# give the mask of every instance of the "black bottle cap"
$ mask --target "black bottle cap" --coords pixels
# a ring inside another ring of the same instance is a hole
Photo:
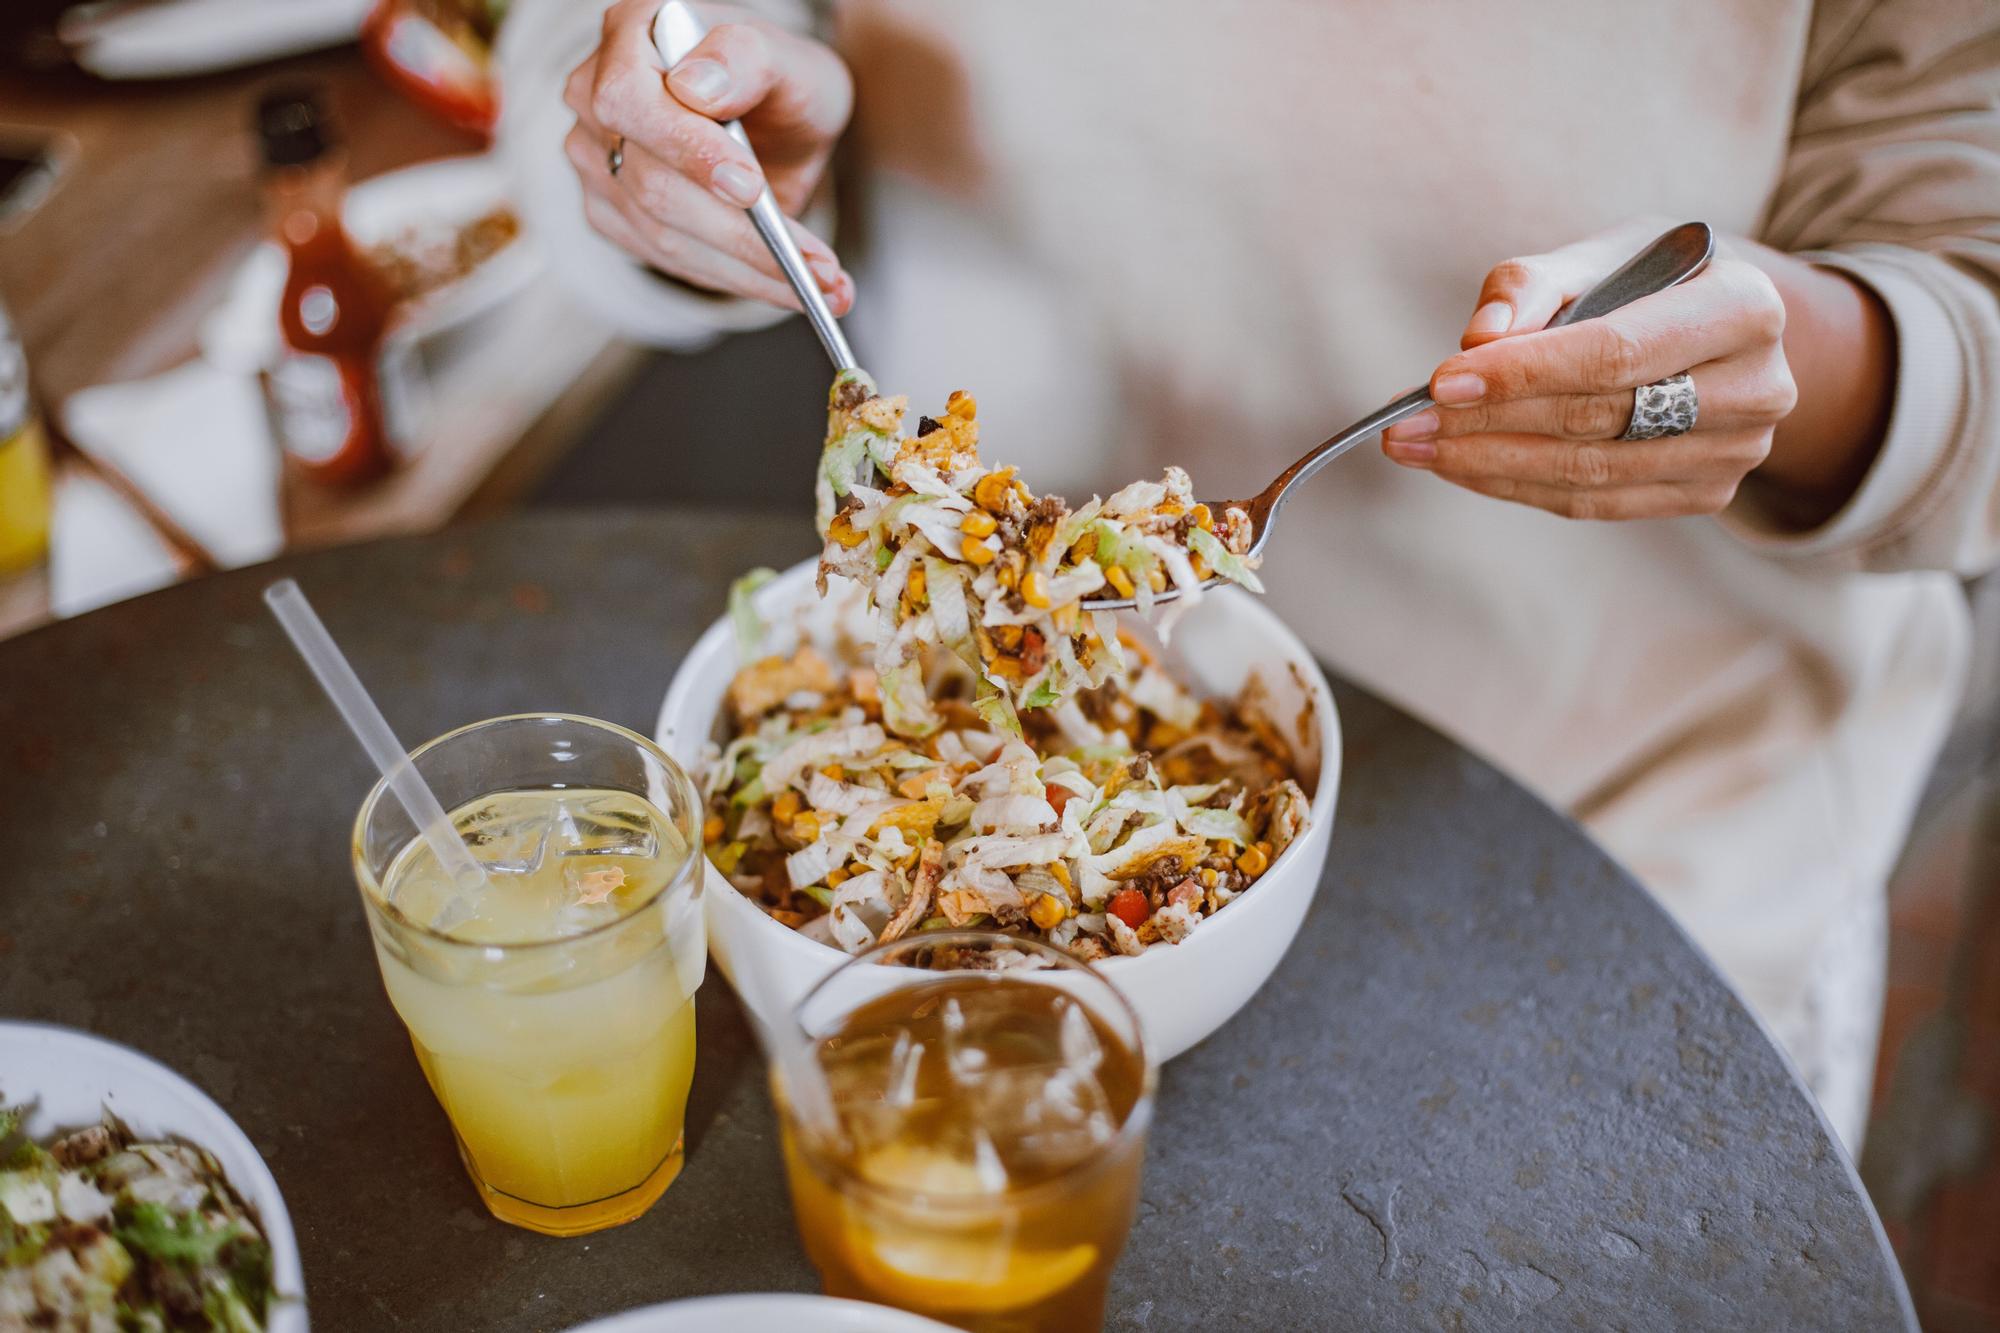
[[[334,145],[335,139],[332,123],[315,88],[308,86],[289,86],[271,90],[262,97],[257,107],[256,122],[265,162],[272,167],[300,166],[315,161]]]

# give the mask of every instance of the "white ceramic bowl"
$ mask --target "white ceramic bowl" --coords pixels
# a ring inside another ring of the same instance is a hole
[[[1233,698],[1254,668],[1272,690],[1274,715],[1305,767],[1312,808],[1308,825],[1249,891],[1203,923],[1179,945],[1157,944],[1139,956],[1109,958],[1099,965],[1139,1012],[1151,1054],[1165,1062],[1207,1037],[1243,1006],[1273,972],[1311,905],[1328,851],[1340,774],[1341,745],[1338,714],[1326,679],[1306,647],[1254,596],[1232,590],[1205,598],[1188,612],[1171,634],[1173,666],[1199,694]],[[776,922],[734,889],[711,864],[705,900],[710,951],[748,1007],[766,1025],[782,1019],[815,982],[848,956]],[[733,630],[725,617],[702,636],[674,675],[655,732],[663,750],[697,775],[704,747],[714,736],[727,688],[738,666]],[[761,589],[755,604],[771,628],[767,651],[790,652],[804,637],[829,650],[843,629],[862,643],[873,637],[851,598],[819,599],[814,587],[815,561],[797,565]]]
[[[268,1322],[269,1333],[306,1333],[308,1327],[301,1262],[288,1213],[273,1177],[251,1142],[218,1105],[187,1080],[137,1051],[94,1036],[58,1026],[0,1021],[0,1098],[11,1105],[30,1104],[25,1133],[43,1143],[58,1132],[96,1123],[109,1111],[144,1139],[180,1139],[206,1149],[216,1158],[233,1188],[254,1209],[273,1256],[275,1288],[280,1298]]]
[[[787,1333],[951,1333],[949,1327],[920,1316],[862,1302],[803,1294],[742,1294],[693,1299],[642,1308],[577,1326],[569,1333],[749,1333],[753,1330],[783,1330]]]

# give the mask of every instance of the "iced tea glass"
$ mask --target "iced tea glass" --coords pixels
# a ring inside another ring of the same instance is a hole
[[[773,1068],[788,1176],[801,1239],[829,1294],[887,1304],[981,1333],[1087,1330],[1101,1325],[1109,1279],[1135,1215],[1154,1079],[1134,1012],[1108,981],[1066,953],[1041,943],[989,931],[936,931],[877,946],[844,964],[806,995],[787,1030],[772,1035],[823,1072],[827,1099],[789,1095],[783,1058]]]
[[[657,1200],[681,1169],[683,1119],[695,1057],[694,995],[705,966],[698,798],[687,776],[646,738],[611,724],[573,716],[530,715],[484,721],[433,740],[410,756],[485,872],[485,884],[466,891],[444,874],[402,807],[378,784],[360,810],[354,832],[353,859],[387,993],[407,1027],[422,1069],[451,1123],[463,1161],[488,1209],[499,1219],[546,1234],[577,1235],[632,1220]]]

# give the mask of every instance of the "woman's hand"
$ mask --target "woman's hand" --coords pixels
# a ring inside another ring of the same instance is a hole
[[[702,6],[714,27],[695,50],[664,75],[649,33],[659,0],[621,0],[605,13],[601,45],[569,76],[564,99],[578,117],[564,147],[583,184],[586,215],[597,230],[639,260],[696,286],[797,309],[796,300],[744,211],[768,183],[787,214],[799,214],[817,189],[852,106],[852,82],[840,57],[817,42],[722,6]],[[854,286],[827,245],[794,222],[793,234],[836,315],[852,304]],[[756,149],[755,158],[727,135],[718,122],[740,118]],[[622,165],[614,176],[609,159],[622,136]]]
[[[1786,307],[1771,279],[1756,265],[1719,255],[1699,277],[1595,319],[1552,330],[1544,327],[1561,306],[1608,273],[1664,227],[1649,223],[1627,227],[1557,251],[1501,263],[1488,274],[1462,340],[1463,351],[1439,365],[1429,383],[1438,406],[1386,431],[1383,448],[1390,458],[1490,496],[1521,502],[1572,518],[1621,519],[1716,513],[1729,504],[1743,479],[1770,454],[1775,426],[1794,408],[1796,393],[1784,346]],[[1635,388],[1686,370],[1692,375],[1699,402],[1696,428],[1685,435],[1648,441],[1621,441],[1633,409]]]

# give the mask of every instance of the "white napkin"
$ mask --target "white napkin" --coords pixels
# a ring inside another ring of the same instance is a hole
[[[249,65],[353,41],[373,0],[177,0],[116,11],[101,18],[80,7],[64,17],[60,31],[75,46],[78,65],[108,80],[180,77]]]
[[[54,493],[49,552],[49,610],[57,617],[71,616],[172,584],[181,577],[176,555],[145,521],[117,492],[95,477],[73,468],[62,473]]]
[[[117,468],[226,567],[250,564],[276,556],[284,544],[279,499],[279,461],[255,381],[197,360],[148,379],[93,387],[71,396],[63,406],[64,428],[80,448]],[[173,580],[174,555],[143,520],[112,491],[90,478],[72,478],[57,495],[51,535],[50,572],[52,609],[59,615],[70,615]]]

